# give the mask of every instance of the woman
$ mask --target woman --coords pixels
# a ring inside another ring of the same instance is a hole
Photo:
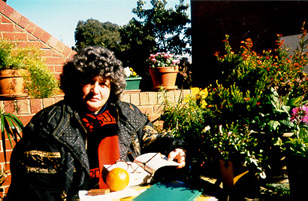
[[[131,161],[140,154],[150,151],[159,151],[164,154],[168,154],[169,160],[176,160],[180,163],[179,168],[185,167],[185,155],[180,141],[167,134],[160,134],[155,131],[151,123],[143,113],[134,105],[120,101],[120,97],[126,87],[125,78],[121,62],[117,60],[112,52],[102,47],[88,47],[77,53],[73,59],[65,64],[61,76],[61,88],[65,94],[64,100],[44,109],[35,115],[23,131],[23,137],[15,147],[11,159],[12,182],[6,200],[20,200],[24,198],[31,200],[74,200],[80,189],[106,188],[102,178],[101,172],[103,164],[112,164],[119,160]]]

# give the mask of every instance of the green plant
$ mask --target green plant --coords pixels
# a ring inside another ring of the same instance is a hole
[[[234,94],[234,89],[232,93],[231,93],[226,90],[220,90],[220,92],[213,90],[208,91],[208,89],[199,90],[198,88],[192,88],[192,95],[180,101],[177,104],[171,103],[165,97],[164,108],[164,112],[161,117],[164,122],[164,128],[171,131],[176,136],[184,140],[187,145],[187,150],[192,156],[196,160],[201,163],[209,159],[216,159],[231,160],[244,166],[245,167],[251,167],[255,172],[262,173],[262,150],[258,149],[258,140],[252,136],[248,126],[243,122],[234,117],[233,121],[224,119],[222,111],[227,111],[229,109],[229,103],[222,101],[214,105],[206,100],[213,100],[213,94],[225,96],[230,96],[230,94]],[[227,110],[225,110],[220,106],[227,105]],[[223,109],[219,111],[216,109]],[[210,91],[216,91],[213,93]],[[243,104],[245,102],[243,98]]]
[[[307,145],[306,128],[297,126],[291,120],[291,109],[301,104],[307,99],[308,83],[308,76],[302,71],[308,62],[308,53],[304,51],[308,42],[305,38],[306,31],[303,27],[299,43],[299,48],[295,49],[292,55],[288,48],[278,34],[277,49],[264,51],[260,53],[253,51],[253,44],[251,39],[246,39],[238,52],[233,52],[229,42],[228,34],[224,41],[226,54],[221,57],[219,52],[214,53],[220,65],[222,75],[215,85],[209,85],[195,96],[192,95],[188,104],[165,106],[163,117],[166,129],[170,128],[174,134],[185,139],[193,139],[193,143],[189,147],[205,157],[219,158],[227,160],[238,161],[243,165],[251,168],[262,176],[269,165],[268,161],[271,157],[271,149],[275,146],[283,146],[282,136],[287,132],[303,132],[295,141],[291,137],[290,142],[302,149]]]
[[[55,93],[58,88],[58,84],[53,74],[47,67],[42,58],[42,54],[38,48],[18,48],[13,42],[4,40],[0,40],[0,69],[26,69],[28,73],[23,73],[23,76],[26,82],[26,86],[28,90],[29,96],[36,98],[44,98],[49,97]]]
[[[0,69],[17,69],[24,68],[24,64],[25,65],[22,61],[23,57],[23,53],[14,49],[16,49],[15,44],[8,40],[0,40]]]
[[[54,75],[47,67],[42,58],[42,54],[39,49],[35,48],[28,48],[24,49],[20,49],[21,55],[23,55],[23,58],[24,68],[28,70],[29,73],[24,75],[23,77],[25,78],[26,83],[26,87],[30,96],[36,98],[46,98],[52,96],[57,91],[58,87],[58,83]]]
[[[0,109],[0,127],[1,133],[2,145],[4,156],[5,161],[7,160],[6,155],[6,140],[4,139],[8,139],[10,143],[11,148],[13,148],[12,137],[14,141],[17,142],[20,137],[21,139],[21,134],[24,126],[23,125],[19,118],[13,114],[5,112],[4,112],[3,108],[1,111]]]

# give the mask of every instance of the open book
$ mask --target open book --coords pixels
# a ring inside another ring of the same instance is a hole
[[[136,159],[132,162],[128,162],[122,161],[116,162],[116,164],[110,165],[104,165],[104,171],[103,169],[104,174],[105,174],[114,168],[119,167],[125,169],[129,174],[130,179],[129,186],[144,184],[150,183],[154,175],[157,170],[163,167],[173,167],[175,168],[180,164],[174,161],[168,161],[166,156],[161,154],[162,153],[147,153],[139,156],[135,158]]]
[[[162,153],[147,153],[142,155],[141,155],[136,158],[135,158],[134,162],[151,174],[154,174],[156,170],[157,170],[162,167],[167,166],[175,166],[176,168],[180,164],[174,161],[168,161],[166,156],[161,154]]]

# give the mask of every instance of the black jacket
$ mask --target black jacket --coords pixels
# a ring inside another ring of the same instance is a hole
[[[25,128],[23,132],[23,138],[18,142],[13,151],[10,164],[11,166],[12,182],[5,200],[21,200],[26,198],[30,200],[70,200],[77,194],[80,189],[85,189],[84,185],[89,177],[89,163],[85,147],[85,141],[87,133],[76,110],[64,101],[60,101],[36,114]],[[112,106],[116,108],[118,115],[118,123],[120,130],[119,142],[121,159],[128,161],[145,152],[152,151],[159,151],[165,155],[173,149],[180,146],[180,142],[176,140],[170,135],[157,133],[148,119],[135,105],[119,101]]]

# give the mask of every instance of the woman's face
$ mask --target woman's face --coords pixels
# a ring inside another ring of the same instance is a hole
[[[99,76],[95,77],[84,84],[82,86],[82,100],[85,104],[86,108],[91,112],[98,113],[108,100],[110,95],[111,87],[110,79],[105,79]]]

